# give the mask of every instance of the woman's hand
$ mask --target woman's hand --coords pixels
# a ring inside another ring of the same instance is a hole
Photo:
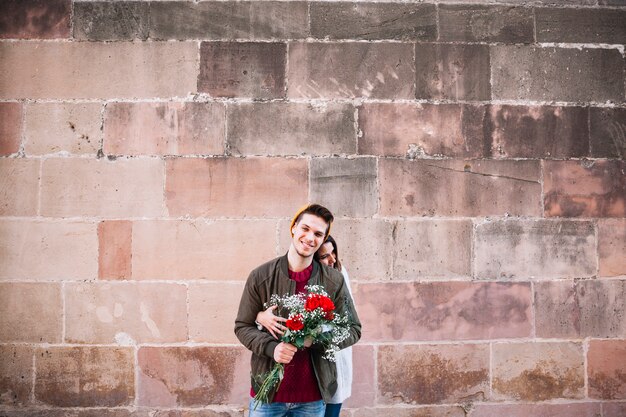
[[[256,322],[258,323],[268,330],[274,338],[279,339],[283,335],[286,328],[281,324],[288,320],[284,318],[279,316],[274,315],[274,310],[278,307],[274,305],[265,310],[258,313],[256,317]]]

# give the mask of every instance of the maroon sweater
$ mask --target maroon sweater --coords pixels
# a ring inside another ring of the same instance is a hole
[[[317,401],[322,399],[312,364],[309,349],[305,348],[297,351],[290,363],[285,365],[284,376],[279,388],[274,397],[272,402],[296,403]],[[296,293],[302,293],[311,276],[313,266],[312,264],[301,272],[294,272],[289,269],[289,277],[296,282]],[[251,389],[251,396],[255,392]]]

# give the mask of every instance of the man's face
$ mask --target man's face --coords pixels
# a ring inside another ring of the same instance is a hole
[[[299,221],[292,229],[293,236],[292,239],[292,243],[297,253],[303,257],[310,257],[316,252],[323,242],[328,225],[323,219],[312,214],[303,214]]]

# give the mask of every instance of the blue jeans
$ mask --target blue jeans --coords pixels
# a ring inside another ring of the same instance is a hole
[[[341,402],[337,404],[326,404],[325,417],[339,417],[340,415],[340,411],[342,406]]]
[[[312,402],[296,403],[283,403],[279,402],[266,404],[259,403],[258,406],[252,398],[249,405],[249,417],[324,417],[325,405],[322,400]],[[255,404],[258,407],[254,410]]]

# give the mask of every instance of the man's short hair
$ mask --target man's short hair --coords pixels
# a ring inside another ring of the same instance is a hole
[[[290,233],[293,228],[300,220],[304,214],[311,214],[321,218],[326,222],[328,226],[324,238],[325,239],[329,236],[331,227],[334,220],[333,214],[326,208],[318,204],[309,204],[302,207],[294,216],[291,222],[290,229]]]

